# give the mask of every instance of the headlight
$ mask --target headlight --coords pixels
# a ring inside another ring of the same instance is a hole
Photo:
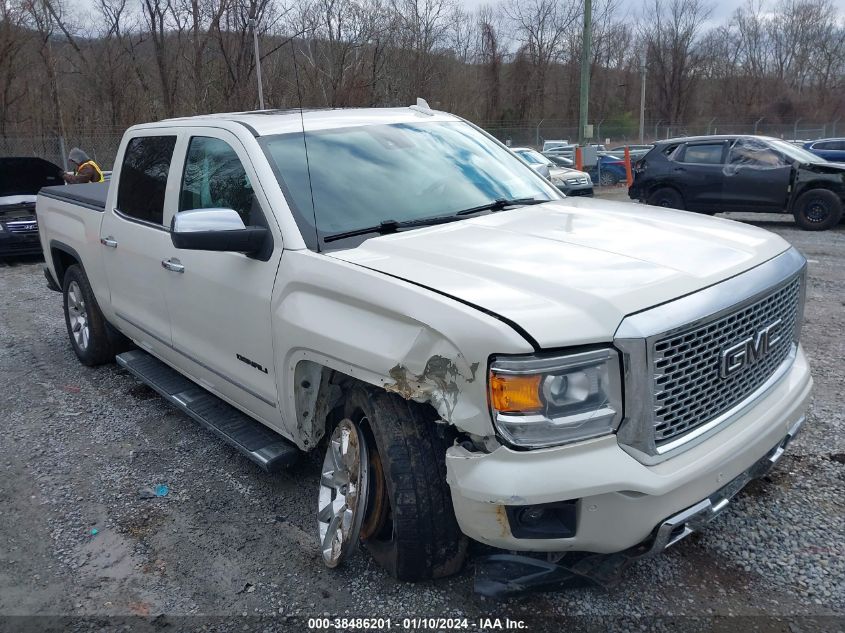
[[[558,176],[554,176],[550,179],[553,184],[557,186],[561,186],[565,184],[566,183],[566,179]]]
[[[622,417],[622,399],[619,354],[613,349],[601,349],[567,355],[494,358],[490,366],[489,395],[493,419],[497,429],[504,439],[517,446],[536,448],[568,443],[610,433],[616,428]]]

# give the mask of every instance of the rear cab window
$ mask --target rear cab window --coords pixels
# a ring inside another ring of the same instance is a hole
[[[168,175],[177,138],[174,134],[165,136],[141,136],[133,138],[128,142],[124,155],[118,186],[116,209],[119,213],[127,218],[158,226],[163,225],[164,206]]]

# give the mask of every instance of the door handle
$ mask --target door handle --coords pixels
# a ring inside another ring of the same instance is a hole
[[[185,268],[177,258],[166,259],[161,261],[162,267],[170,271],[178,273],[184,273]]]
[[[100,243],[105,246],[112,248],[117,248],[118,242],[111,235],[106,237],[100,237]]]

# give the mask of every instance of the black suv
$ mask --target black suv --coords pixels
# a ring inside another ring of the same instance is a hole
[[[681,138],[658,142],[634,167],[634,181],[628,192],[631,198],[653,205],[711,214],[726,211],[792,213],[798,225],[807,230],[824,230],[834,227],[842,218],[845,195],[845,164],[829,162],[801,148],[782,140],[768,137],[731,135]]]

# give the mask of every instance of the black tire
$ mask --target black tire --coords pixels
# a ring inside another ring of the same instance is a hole
[[[446,482],[445,452],[450,443],[446,427],[436,424],[437,414],[431,408],[376,389],[360,386],[350,391],[345,404],[345,416],[360,424],[369,440],[370,465],[370,495],[362,533],[362,543],[371,556],[393,576],[401,581],[416,581],[447,576],[461,571],[466,554],[467,538],[462,534],[455,518],[449,486]],[[379,502],[379,485],[383,486],[389,506]]]
[[[681,210],[685,209],[683,198],[679,191],[671,187],[663,187],[656,190],[649,195],[647,202],[650,205]]]
[[[842,218],[843,212],[841,199],[835,192],[825,189],[813,189],[802,194],[796,201],[793,210],[793,214],[796,222],[802,229],[812,231],[827,230],[836,226]]]
[[[97,303],[86,275],[79,264],[71,265],[65,272],[62,291],[65,321],[71,345],[78,358],[84,365],[93,366],[104,364],[113,361],[115,354],[104,317]],[[84,307],[87,335],[82,341],[78,340],[81,331],[79,317],[80,312],[75,305],[81,300]]]

